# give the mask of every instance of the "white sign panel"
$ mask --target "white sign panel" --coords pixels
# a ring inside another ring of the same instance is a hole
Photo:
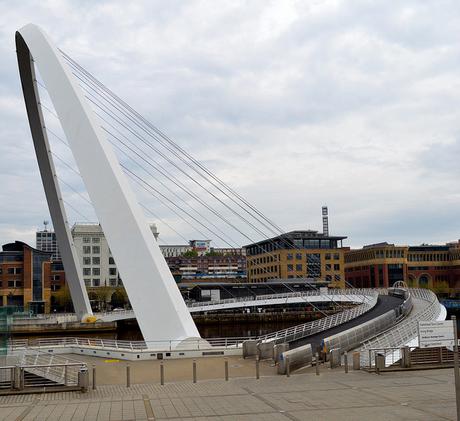
[[[419,348],[438,347],[442,347],[444,346],[452,349],[454,345],[454,332],[453,322],[452,320],[448,321],[419,321]]]

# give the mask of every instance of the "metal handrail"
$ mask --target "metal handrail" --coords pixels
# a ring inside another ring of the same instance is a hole
[[[413,310],[408,317],[402,320],[399,324],[392,328],[363,343],[361,350],[360,360],[362,365],[367,365],[372,364],[372,359],[369,355],[369,351],[376,348],[381,349],[399,348],[406,345],[410,341],[417,337],[418,327],[418,322],[422,320],[436,320],[439,315],[441,310],[441,306],[436,296],[432,291],[425,289],[410,289],[413,298],[423,301],[427,303],[424,309],[415,313]]]

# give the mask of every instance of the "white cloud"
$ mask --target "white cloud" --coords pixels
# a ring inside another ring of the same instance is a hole
[[[0,194],[0,241],[29,238],[32,231],[48,215],[23,106],[14,53],[14,30],[31,20],[41,25],[59,46],[231,185],[285,229],[320,228],[320,206],[326,202],[330,207],[332,232],[349,236],[349,244],[356,245],[387,240],[402,243],[443,242],[460,237],[458,178],[459,126],[460,45],[457,34],[460,18],[459,5],[454,1],[410,1],[399,4],[386,1],[289,1],[213,2],[209,1],[171,2],[63,1],[0,3],[0,52],[3,66],[0,70],[0,173],[5,186]],[[190,237],[197,236],[169,210],[156,206],[156,213]],[[158,224],[167,241],[181,241],[174,233]],[[75,196],[70,198],[85,213],[92,212]],[[234,237],[241,243],[247,242],[239,233]],[[74,177],[71,183],[81,189]],[[82,219],[71,212],[71,219]]]

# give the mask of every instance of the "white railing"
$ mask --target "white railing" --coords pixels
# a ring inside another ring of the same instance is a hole
[[[83,367],[87,368],[85,363],[57,355],[42,352],[41,351],[28,348],[21,356],[18,364],[21,369],[27,372],[34,374],[39,377],[44,378],[65,386],[78,386],[78,371]]]
[[[312,335],[340,325],[360,316],[370,310],[376,305],[378,297],[377,291],[372,294],[374,295],[368,295],[369,301],[354,307],[317,320],[278,331],[259,337],[258,340],[265,341],[274,341],[277,343],[284,342],[288,342]]]
[[[212,301],[188,303],[188,308],[222,305],[233,303],[257,301],[263,301],[275,299],[279,299],[299,297],[325,296],[325,301],[333,301],[332,296],[344,296],[348,295],[359,296],[367,296],[371,295],[368,289],[328,289],[327,294],[318,290],[311,291],[297,292],[273,294],[258,295],[241,297]],[[363,300],[358,301],[362,302]]]
[[[61,347],[62,348],[78,348],[115,350],[138,351],[145,351],[149,350],[162,351],[200,350],[238,348],[242,347],[242,342],[251,338],[247,337],[211,338],[205,339],[199,338],[195,339],[179,340],[139,341],[129,341],[109,339],[69,337],[53,338],[14,340],[9,341],[9,350],[12,352],[27,349],[45,349]]]
[[[29,347],[41,349],[56,347],[96,348],[116,350],[141,351],[146,350],[155,350],[168,351],[240,348],[245,340],[250,340],[284,342],[302,338],[331,328],[347,322],[365,313],[376,305],[378,297],[377,290],[356,290],[351,293],[358,297],[357,301],[363,303],[330,316],[258,337],[213,338],[201,339],[189,339],[185,341],[162,340],[149,342],[141,341],[128,341],[109,339],[72,337],[12,340],[9,345],[12,351]],[[344,295],[343,290],[335,290],[340,291],[340,295]]]
[[[439,316],[441,312],[441,305],[433,292],[427,289],[409,289],[412,298],[418,300],[418,304],[414,302],[414,306],[411,312],[407,318],[403,319],[400,323],[384,332],[369,340],[364,342],[360,350],[361,354],[360,358],[362,366],[368,366],[373,363],[372,359],[369,355],[369,350],[376,349],[383,349],[400,348],[406,345],[417,337],[418,333],[418,321],[425,321],[436,320]],[[416,308],[422,304],[423,308]]]

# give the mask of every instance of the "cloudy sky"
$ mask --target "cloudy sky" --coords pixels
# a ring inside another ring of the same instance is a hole
[[[321,229],[321,205],[329,205],[331,233],[349,236],[346,244],[355,247],[374,242],[386,241],[401,244],[442,243],[460,238],[459,136],[460,124],[460,3],[456,1],[341,1],[337,0],[271,1],[50,1],[0,1],[0,243],[18,240],[34,243],[34,231],[49,217],[28,127],[17,70],[13,32],[30,21],[41,26],[61,48],[113,90],[285,230],[302,229]],[[154,210],[189,239],[198,236],[163,208]],[[184,242],[174,233],[157,221],[165,243]],[[82,219],[69,212],[72,221]],[[73,206],[82,210],[84,205],[76,202]]]

